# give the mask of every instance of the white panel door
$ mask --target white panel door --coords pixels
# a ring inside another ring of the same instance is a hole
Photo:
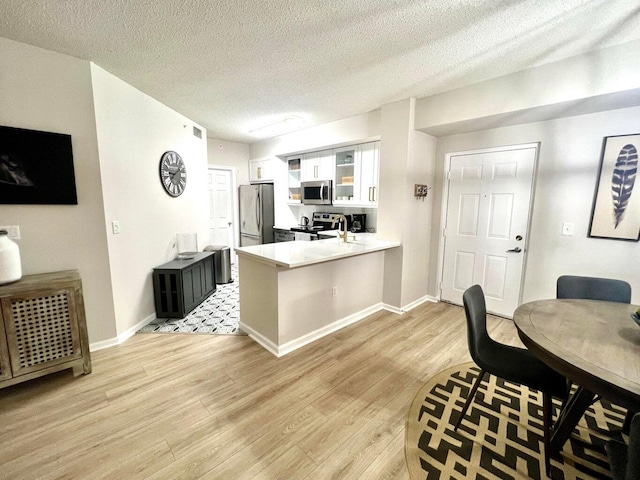
[[[208,173],[209,207],[210,215],[209,228],[210,232],[209,245],[222,245],[229,246],[233,253],[233,211],[232,180],[231,171],[222,169],[209,168]]]
[[[440,299],[462,305],[462,295],[467,288],[475,284],[481,285],[484,290],[488,311],[502,316],[511,317],[519,304],[529,219],[532,186],[537,150],[534,145],[467,154],[463,153],[450,156],[449,185],[447,203],[443,269]]]

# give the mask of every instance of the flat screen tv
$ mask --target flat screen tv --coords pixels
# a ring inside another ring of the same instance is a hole
[[[77,199],[71,139],[71,135],[0,126],[0,204],[78,204]]]

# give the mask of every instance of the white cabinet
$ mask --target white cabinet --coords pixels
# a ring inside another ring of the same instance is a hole
[[[365,144],[359,145],[359,157],[360,163],[358,189],[359,197],[361,203],[366,203],[372,205],[377,205],[378,199],[379,171],[379,142],[372,142]]]
[[[379,162],[379,142],[372,142],[334,150],[335,164],[334,189],[334,204],[339,205],[377,207],[378,196]]]
[[[266,158],[255,159],[249,160],[249,179],[250,183],[272,182],[274,178],[273,171],[273,160],[270,156]]]
[[[333,153],[331,149],[323,151],[308,153],[304,154],[302,161],[301,181],[324,180],[332,179],[333,175]]]

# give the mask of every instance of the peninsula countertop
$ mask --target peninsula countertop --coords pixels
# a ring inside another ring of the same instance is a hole
[[[335,238],[313,241],[297,241],[274,243],[236,248],[235,252],[240,256],[288,268],[295,268],[374,252],[394,248],[400,246],[400,242],[378,240],[375,233],[356,233],[354,238],[354,234],[349,233],[349,240],[346,244],[341,238]]]

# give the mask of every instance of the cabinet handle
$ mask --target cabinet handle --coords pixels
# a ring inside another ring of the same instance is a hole
[[[377,202],[377,187],[372,187],[373,191],[373,201],[376,202]]]
[[[316,165],[314,165],[314,178],[318,178],[318,166]]]
[[[261,179],[261,167],[258,167],[257,170],[257,178],[260,179]]]
[[[372,199],[372,187],[369,187],[368,190],[368,199],[371,203]]]

